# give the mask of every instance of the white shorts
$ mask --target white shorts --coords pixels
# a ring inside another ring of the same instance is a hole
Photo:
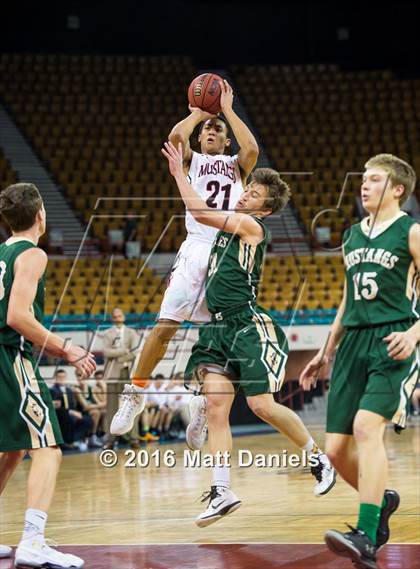
[[[196,323],[209,322],[211,318],[205,300],[205,282],[212,243],[195,239],[187,239],[181,246],[168,279],[168,285],[164,295],[158,319],[168,319],[178,322],[188,321]]]

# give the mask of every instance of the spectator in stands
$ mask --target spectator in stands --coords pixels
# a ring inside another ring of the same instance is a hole
[[[168,386],[166,390],[167,394],[167,403],[168,411],[163,424],[163,435],[167,438],[178,438],[180,429],[184,432],[190,421],[190,415],[189,404],[192,396],[192,392],[187,390],[184,385],[184,376],[183,372],[178,372]]]
[[[109,434],[109,429],[111,421],[119,406],[119,397],[124,388],[124,384],[129,382],[131,368],[135,360],[140,341],[138,334],[134,329],[125,326],[125,313],[119,308],[114,308],[112,315],[113,326],[106,331],[103,336],[103,352],[105,359],[104,380],[106,384],[107,393],[106,404],[106,431],[108,434],[106,448],[113,448],[118,438]],[[138,418],[129,434],[131,448],[139,448],[138,435]]]
[[[155,424],[156,415],[159,411],[159,407],[152,399],[148,399],[147,394],[145,394],[145,408],[143,412],[140,417],[140,440],[144,442],[157,442],[160,438],[156,431]],[[153,381],[152,380],[149,387],[153,385]]]
[[[101,402],[104,402],[106,405],[106,384],[104,380],[104,370],[96,370],[94,374],[94,385],[93,387],[96,399]]]
[[[148,418],[145,420],[147,421],[141,425],[144,430],[148,425],[151,435],[159,439],[162,430],[162,426],[168,411],[167,402],[167,393],[166,391],[167,383],[163,374],[157,374],[152,380],[145,390],[146,397],[146,406]],[[147,438],[142,438],[142,440],[147,440]]]
[[[98,434],[103,438],[106,433],[106,411],[107,393],[106,384],[104,380],[104,370],[97,370],[94,375],[94,383],[93,387],[96,399],[100,402],[104,404],[104,412],[101,417],[98,429]]]
[[[92,418],[88,415],[83,415],[77,408],[77,403],[72,389],[67,383],[67,372],[62,369],[58,369],[55,373],[54,377],[55,381],[51,389],[51,393],[65,444],[63,449],[70,449],[77,448],[82,451],[87,450],[87,445],[85,441],[92,427]]]
[[[97,399],[93,388],[80,370],[76,370],[75,374],[78,383],[73,389],[77,404],[77,410],[81,412],[84,415],[89,414],[92,420],[92,429],[89,435],[89,447],[98,448],[102,446],[102,442],[98,436],[98,431],[100,423],[106,412],[106,402]]]

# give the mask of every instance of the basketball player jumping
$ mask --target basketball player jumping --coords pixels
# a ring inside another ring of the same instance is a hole
[[[281,390],[288,353],[288,344],[284,333],[267,312],[256,304],[264,257],[268,239],[268,231],[262,222],[265,217],[285,207],[290,197],[290,191],[287,185],[274,170],[267,168],[256,169],[236,206],[234,214],[228,216],[209,207],[194,191],[182,172],[182,149],[167,143],[163,152],[168,160],[171,173],[175,179],[185,204],[199,222],[219,230],[212,246],[206,280],[206,301],[212,317],[212,323],[200,328],[198,341],[194,346],[185,371],[186,381],[194,379],[202,385],[207,402],[206,412],[209,426],[209,451],[213,455],[232,453],[232,438],[229,423],[229,415],[235,395],[235,383],[243,388],[249,406],[255,414],[281,432],[303,450],[317,457],[317,464],[312,470],[316,483],[314,493],[318,496],[328,493],[335,484],[335,472],[326,455],[322,453],[298,416],[291,410],[275,401],[272,393]],[[230,488],[230,465],[224,461],[213,466],[213,485],[202,501],[208,501],[208,507],[195,520],[199,527],[207,526],[238,509],[241,502]]]
[[[224,80],[221,84],[221,109],[233,132],[240,148],[237,155],[231,156],[224,154],[231,144],[228,126],[221,117],[214,116],[199,109],[190,107],[191,114],[175,126],[168,137],[176,147],[181,142],[183,149],[183,170],[195,191],[210,209],[232,212],[243,190],[243,185],[256,163],[259,154],[257,142],[248,128],[233,110],[233,89]],[[182,322],[207,323],[210,319],[205,300],[205,279],[210,251],[217,229],[198,222],[187,208],[186,215],[187,237],[180,249],[174,264],[160,310],[158,321],[146,340],[131,385],[126,385],[120,407],[113,419],[110,430],[113,435],[122,435],[131,429],[135,418],[144,408],[143,389],[148,383],[154,368],[165,354],[168,343]],[[192,419],[187,431],[187,443],[192,448],[201,448],[206,434],[205,425],[205,401],[202,396],[192,398],[191,413]],[[194,130],[201,123],[199,138],[201,153],[192,152],[189,140]]]
[[[45,282],[44,275],[47,263],[47,254],[37,246],[39,238],[45,233],[46,215],[41,196],[34,184],[20,183],[8,187],[0,195],[0,212],[12,231],[12,236],[0,246],[0,494],[4,488],[27,451],[32,459],[27,485],[27,506],[23,533],[15,555],[15,566],[35,567],[80,568],[84,565],[83,560],[73,555],[62,553],[46,545],[44,534],[48,510],[52,500],[61,458],[59,446],[63,441],[49,390],[39,373],[32,352],[32,343],[42,347],[48,354],[65,359],[88,378],[96,367],[93,356],[79,346],[67,345],[64,339],[50,332],[41,324],[43,317]],[[0,554],[11,553],[2,546]]]
[[[335,349],[339,343],[332,375],[327,414],[327,453],[342,478],[358,492],[360,504],[357,527],[345,533],[333,530],[326,532],[325,539],[328,547],[338,555],[350,557],[358,568],[376,568],[376,553],[389,539],[389,518],[398,507],[400,499],[396,491],[385,489],[388,475],[388,464],[384,442],[385,427],[388,421],[393,422],[398,430],[404,429],[411,396],[419,375],[419,359],[420,325],[416,289],[420,266],[420,224],[400,210],[400,204],[406,200],[414,190],[416,178],[413,168],[401,159],[389,154],[380,154],[366,162],[361,191],[362,203],[369,215],[362,222],[352,226],[343,236],[343,253],[346,272],[346,281],[343,297],[326,346],[306,367],[300,376],[300,384],[307,390],[314,386],[320,370],[332,359]]]

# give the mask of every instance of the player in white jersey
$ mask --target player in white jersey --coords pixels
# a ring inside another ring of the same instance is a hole
[[[176,146],[183,145],[184,171],[194,189],[210,208],[233,211],[246,180],[256,164],[259,151],[255,137],[233,109],[233,90],[224,80],[221,84],[221,108],[225,119],[190,106],[190,115],[175,125],[168,138]],[[120,435],[130,431],[136,417],[144,408],[143,388],[148,385],[153,369],[164,356],[169,342],[183,321],[202,323],[208,322],[210,318],[205,301],[205,279],[212,242],[217,231],[194,220],[190,212],[186,211],[186,222],[187,236],[178,253],[168,282],[157,323],[146,340],[131,384],[125,387],[120,408],[113,418],[110,429],[112,434]],[[198,426],[199,436],[205,436],[203,411],[201,398],[195,398],[193,417],[202,418]],[[190,138],[194,130],[201,123],[199,140],[201,153],[192,152]],[[231,128],[239,146],[239,152],[234,156],[225,154],[230,146],[229,127]],[[197,432],[197,423],[189,433]]]

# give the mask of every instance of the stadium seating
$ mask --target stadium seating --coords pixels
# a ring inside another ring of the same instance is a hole
[[[145,267],[136,260],[118,259],[111,262],[100,259],[79,259],[73,267],[73,261],[56,259],[49,262],[47,276],[46,313],[60,315],[71,314],[89,315],[96,316],[109,313],[113,307],[120,306],[126,313],[137,314],[158,312],[167,280],[155,274],[149,267]],[[270,257],[266,259],[260,291],[259,301],[266,309],[276,311],[326,309],[337,308],[341,299],[342,285],[344,280],[342,260],[339,256],[299,257],[297,263],[293,257],[280,258]]]
[[[183,206],[160,153],[160,149],[172,126],[188,113],[186,89],[195,72],[189,60],[184,58],[168,57],[32,55],[1,55],[0,60],[0,74],[8,78],[8,82],[0,82],[0,94],[39,155],[82,216],[86,224],[91,220],[91,234],[105,240],[110,229],[124,229],[125,215],[128,211],[139,216],[139,232],[143,250],[152,250],[160,236],[159,251],[171,251],[177,249],[184,238]],[[168,224],[174,226],[162,236],[162,232]]]
[[[85,222],[90,224],[91,233],[105,244],[110,230],[124,229],[128,212],[138,219],[137,238],[141,241],[142,253],[155,247],[162,252],[176,251],[185,236],[183,206],[160,153],[161,146],[173,125],[187,113],[186,87],[197,72],[188,58],[123,56],[2,54],[0,58],[0,73],[9,80],[0,84],[0,94],[19,125]],[[303,226],[312,240],[316,228],[327,227],[326,247],[338,247],[345,227],[358,219],[355,204],[364,162],[373,154],[385,151],[399,154],[420,171],[420,146],[416,129],[420,117],[419,80],[399,80],[388,71],[345,72],[332,65],[271,66],[237,66],[231,70],[235,85],[274,167],[281,171],[292,187],[293,201]],[[164,281],[147,268],[139,279],[137,262],[120,259],[114,264],[111,280],[107,275],[108,261],[95,260],[79,261],[69,281],[71,261],[53,261],[49,269],[47,312],[53,315],[64,290],[59,314],[103,314],[115,303],[130,313],[157,312],[164,289]],[[343,267],[338,250],[336,256],[300,257],[297,264],[294,258],[267,258],[260,294],[261,305],[273,311],[335,309],[342,295]],[[0,175],[3,185],[17,178],[0,154]]]
[[[49,262],[47,272],[46,313],[62,315],[67,314],[93,315],[108,314],[116,305],[127,313],[158,312],[164,288],[165,281],[155,275],[151,269],[144,266],[136,260],[118,259],[112,261],[99,259],[79,259],[75,264],[70,260],[55,260]]]
[[[287,66],[272,65],[268,66],[238,66],[233,69],[234,80],[243,102],[261,138],[274,167],[281,171],[292,187],[294,204],[309,235],[313,236],[313,219],[321,209],[333,210],[317,219],[316,227],[329,227],[331,235],[327,246],[339,246],[344,226],[357,220],[355,213],[355,199],[360,187],[360,174],[367,159],[375,154],[385,152],[396,154],[411,163],[416,170],[420,171],[420,144],[417,127],[420,116],[420,102],[418,98],[420,80],[399,80],[389,71],[348,72],[331,65],[317,65]],[[339,204],[340,212],[334,211]]]

